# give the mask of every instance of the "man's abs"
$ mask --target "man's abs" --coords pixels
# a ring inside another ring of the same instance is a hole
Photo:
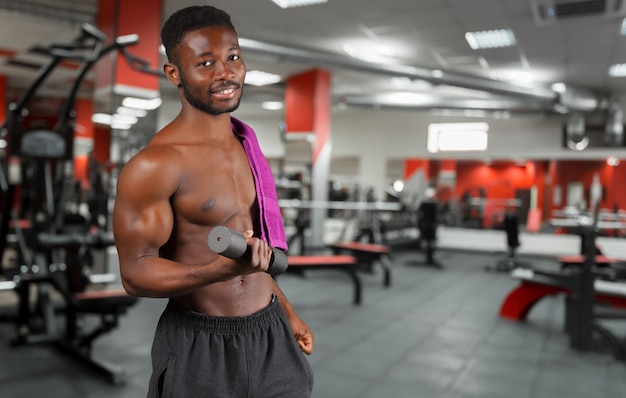
[[[173,299],[179,306],[187,310],[213,316],[235,317],[249,315],[257,312],[267,306],[272,296],[274,283],[270,275],[265,273],[256,273],[236,277],[227,281],[214,283],[183,296],[177,297]]]

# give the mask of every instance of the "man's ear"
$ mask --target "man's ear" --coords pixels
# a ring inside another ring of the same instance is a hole
[[[165,63],[163,68],[166,78],[173,84],[177,87],[181,86],[180,85],[180,75],[177,66],[173,64],[169,63]]]

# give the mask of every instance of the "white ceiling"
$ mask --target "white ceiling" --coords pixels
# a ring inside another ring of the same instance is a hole
[[[420,87],[411,90],[424,96],[424,107],[507,108],[520,111],[551,109],[549,85],[556,82],[563,82],[593,97],[626,103],[626,78],[610,78],[607,73],[611,64],[626,62],[626,37],[619,34],[624,13],[620,10],[541,22],[537,17],[538,3],[581,3],[577,0],[331,0],[324,4],[283,10],[270,0],[213,0],[206,2],[230,13],[240,37],[275,46],[272,51],[255,49],[250,45],[243,46],[248,69],[260,69],[286,77],[317,66],[328,69],[333,77],[333,96],[336,101],[371,104],[371,95],[401,90],[391,84],[391,77],[400,75],[401,67],[408,77],[431,76],[433,70],[442,70],[445,79],[432,81],[439,84],[428,88]],[[54,41],[67,41],[76,36],[82,20],[92,18],[97,8],[97,0],[30,0],[25,3],[12,0],[0,0],[0,73],[8,76],[9,87],[14,95],[33,81],[37,68],[47,58],[28,50],[45,46]],[[464,38],[465,32],[511,28],[517,39],[517,46],[498,49],[472,50]],[[371,65],[348,57],[341,48],[345,44],[373,46],[379,45],[394,52],[393,64]],[[282,83],[266,88],[247,88],[245,101],[252,104],[264,99],[282,99]],[[513,83],[492,81],[496,73],[527,71],[534,81],[522,91]],[[63,95],[75,71],[61,68],[47,86],[47,93]],[[162,13],[167,16],[177,9],[198,2],[190,0],[165,0]],[[610,7],[623,3],[610,0],[591,0],[586,4]],[[164,96],[171,95],[172,89],[164,83]],[[295,49],[307,51],[298,54]]]

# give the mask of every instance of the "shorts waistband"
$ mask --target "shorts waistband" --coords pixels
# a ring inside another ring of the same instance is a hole
[[[265,307],[259,311],[253,314],[239,317],[232,317],[212,316],[182,309],[170,299],[165,310],[164,315],[179,326],[184,325],[189,328],[193,329],[202,330],[211,333],[233,334],[247,332],[252,330],[264,328],[273,323],[283,315],[282,309],[279,304],[276,296],[272,296],[270,303]]]

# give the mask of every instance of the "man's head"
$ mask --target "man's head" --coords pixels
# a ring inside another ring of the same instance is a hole
[[[171,15],[162,27],[161,36],[169,61],[164,64],[164,71],[168,80],[178,87],[181,99],[195,108],[211,115],[218,115],[231,112],[238,108],[243,90],[246,70],[239,46],[237,34],[228,14],[211,6],[192,6],[180,10]]]
[[[165,48],[168,59],[168,61],[178,65],[179,63],[179,52],[178,46],[186,33],[206,27],[219,26],[226,26],[235,30],[228,13],[211,6],[206,5],[204,6],[191,6],[177,11],[168,18],[161,29],[161,41]]]

